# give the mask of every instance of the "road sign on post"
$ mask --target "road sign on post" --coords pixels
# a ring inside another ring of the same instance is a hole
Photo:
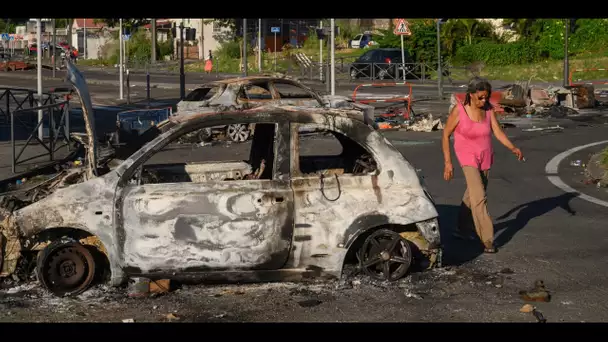
[[[404,42],[404,36],[410,36],[411,32],[409,28],[409,24],[405,19],[401,18],[400,19],[396,19],[395,22],[394,34],[399,35],[400,35],[401,41],[401,49],[403,75],[403,79],[405,82],[406,78],[405,65]]]
[[[277,33],[281,32],[280,31],[280,27],[271,27],[271,32],[274,33],[274,70],[276,73],[277,52],[276,54],[277,48],[276,44],[277,38]]]
[[[1,39],[4,40],[9,40],[10,38],[9,39],[9,35],[8,33],[4,33],[1,35]]]

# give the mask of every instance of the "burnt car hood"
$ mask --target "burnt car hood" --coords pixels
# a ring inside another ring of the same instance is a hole
[[[92,101],[85,77],[79,69],[71,62],[67,61],[66,71],[67,70],[66,79],[74,88],[78,95],[82,109],[87,141],[86,146],[86,169],[87,167],[86,178],[89,179],[98,176],[97,166],[99,146],[95,129],[95,119]]]

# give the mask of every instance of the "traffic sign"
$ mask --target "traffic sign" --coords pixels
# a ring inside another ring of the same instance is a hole
[[[271,27],[271,33],[280,33],[280,27]]]
[[[128,41],[131,35],[129,34],[124,34],[123,36],[123,40]]]
[[[409,28],[409,23],[404,19],[397,19],[394,31],[394,34],[399,35],[405,35],[409,36],[412,34]]]
[[[1,39],[4,40],[10,40],[9,34],[5,33],[2,33],[1,35]]]

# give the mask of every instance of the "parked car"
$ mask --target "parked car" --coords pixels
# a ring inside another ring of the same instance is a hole
[[[372,35],[368,33],[363,33],[365,34],[359,34],[357,35],[351,40],[350,45],[351,48],[368,48],[374,45],[376,45],[376,43],[373,39]]]
[[[396,79],[402,79],[403,75],[403,67],[401,64],[401,57],[402,59],[401,49],[391,48],[377,48],[367,51],[354,61],[350,67],[350,74],[351,78],[359,78],[363,77],[368,78],[372,78],[372,69],[374,78],[381,79],[389,78]],[[413,76],[420,77],[420,73],[415,68],[415,61],[410,57],[408,52],[405,50],[405,67],[408,72],[405,76],[412,78]]]
[[[89,145],[85,164],[40,185],[33,196],[21,201],[2,198],[0,215],[0,277],[12,274],[26,255],[34,255],[37,278],[49,291],[59,296],[73,296],[86,291],[96,278],[115,286],[123,285],[129,277],[184,280],[265,281],[318,277],[341,277],[344,263],[356,262],[365,274],[377,279],[395,281],[414,271],[439,266],[441,247],[436,208],[416,170],[383,135],[366,124],[362,112],[354,109],[312,108],[272,104],[246,109],[225,109],[213,112],[172,116],[153,139],[127,158],[101,168],[98,142],[92,124],[94,120],[91,101],[83,75],[68,62],[68,79],[74,84],[82,105]],[[234,123],[255,124],[257,133],[253,136],[249,159],[244,161],[161,163],[154,157],[181,137],[200,128]],[[332,156],[317,150],[315,154],[300,152],[300,128],[322,129],[335,137],[343,148]]]
[[[253,76],[249,77],[226,79],[212,82],[199,86],[188,94],[185,99],[177,103],[177,112],[189,112],[198,113],[202,111],[214,111],[217,107],[240,108],[250,108],[266,104],[289,105],[311,107],[352,108],[364,111],[366,123],[375,126],[373,107],[353,102],[351,98],[343,96],[320,95],[309,87],[289,77],[269,76]],[[218,134],[224,134],[233,142],[245,142],[251,137],[252,127],[236,124],[214,127],[199,132],[200,139],[204,141],[209,139]]]

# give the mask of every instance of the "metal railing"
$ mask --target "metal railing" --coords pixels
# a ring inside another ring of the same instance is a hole
[[[69,106],[71,91],[66,88],[59,88],[43,93],[40,99],[34,90],[19,88],[0,88],[0,113],[0,126],[4,135],[10,124],[10,137],[12,148],[12,172],[17,173],[16,169],[18,164],[48,155],[51,161],[55,161],[55,153],[62,147],[67,146],[67,150],[70,151],[69,140],[70,135]],[[35,139],[47,152],[23,159],[20,159],[26,148],[32,144]],[[26,140],[18,153],[16,144],[18,140]],[[65,139],[65,145],[57,145],[60,138]],[[38,135],[42,129],[42,140]],[[42,113],[41,119],[35,114]]]

